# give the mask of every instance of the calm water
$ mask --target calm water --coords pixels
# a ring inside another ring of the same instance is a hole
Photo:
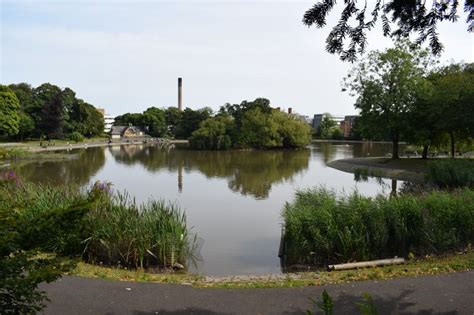
[[[351,157],[384,155],[392,149],[390,144],[328,144],[314,143],[305,150],[295,151],[194,151],[183,149],[161,149],[142,145],[102,148],[92,148],[76,151],[80,158],[69,161],[33,163],[14,166],[23,180],[61,185],[72,182],[82,185],[87,185],[97,180],[113,182],[115,190],[126,190],[139,201],[144,201],[151,197],[163,199],[178,203],[186,212],[189,227],[197,234],[202,244],[200,251],[202,259],[192,271],[207,275],[264,274],[281,272],[278,254],[282,222],[281,211],[285,203],[292,200],[296,189],[302,189],[321,185],[348,193],[356,190],[365,195],[388,194],[391,182],[384,180],[382,184],[373,179],[358,183],[354,181],[353,175],[335,170],[325,165],[332,160]]]

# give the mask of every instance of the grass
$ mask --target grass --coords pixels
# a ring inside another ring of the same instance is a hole
[[[89,236],[85,240],[87,261],[138,268],[160,267],[167,268],[179,263],[184,265],[188,256],[188,234],[186,224],[186,216],[176,205],[166,204],[162,201],[152,201],[139,205],[126,195],[116,194],[110,200],[93,210],[88,221]]]
[[[406,257],[410,254],[420,255],[448,253],[465,247],[474,242],[474,190],[467,189],[450,192],[435,191],[421,195],[403,195],[389,198],[381,196],[374,198],[363,197],[356,192],[351,195],[339,197],[332,191],[322,188],[297,191],[294,203],[287,203],[283,211],[285,230],[285,251],[286,265],[306,265],[319,266],[356,261],[362,261],[396,256]]]
[[[427,176],[428,180],[439,187],[453,189],[451,188],[464,187],[469,187],[474,188],[474,159],[445,159],[441,160],[437,160],[429,161],[428,166],[428,172]]]
[[[18,147],[13,148],[0,148],[0,161],[23,160],[66,160],[78,158],[78,154],[64,153],[56,153],[52,152],[42,153],[34,153],[26,150],[26,149]]]
[[[0,173],[0,206],[5,212],[20,215],[24,243],[41,244],[41,250],[64,256],[80,257],[89,262],[134,268],[169,269],[178,263],[185,266],[188,258],[192,256],[194,241],[188,234],[185,214],[177,206],[159,201],[150,200],[148,203],[138,204],[126,195],[111,192],[109,183],[98,183],[89,189],[81,190],[76,187],[56,187],[47,185],[23,184],[13,171]]]
[[[402,277],[412,277],[428,275],[435,275],[472,270],[474,269],[474,254],[471,250],[462,254],[457,254],[441,257],[426,257],[422,259],[410,261],[403,265],[399,265],[332,272],[327,271],[298,273],[286,275],[279,277],[250,277],[246,280],[237,280],[233,277],[214,280],[201,276],[186,274],[163,274],[149,273],[142,270],[128,270],[87,264],[82,262],[78,263],[76,268],[68,274],[78,276],[111,280],[163,283],[173,283],[190,284],[196,287],[207,288],[283,288],[313,286],[348,283],[356,281],[375,280],[387,280]]]

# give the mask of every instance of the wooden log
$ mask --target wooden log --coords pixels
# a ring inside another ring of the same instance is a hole
[[[336,270],[344,270],[360,268],[375,267],[379,266],[392,265],[396,265],[405,263],[405,259],[403,258],[393,258],[391,259],[385,259],[370,261],[363,262],[349,263],[332,265],[328,265],[328,269],[329,271]]]

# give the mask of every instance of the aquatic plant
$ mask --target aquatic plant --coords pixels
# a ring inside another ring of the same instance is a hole
[[[167,204],[163,201],[150,200],[146,203],[139,205],[126,194],[118,193],[111,198],[110,202],[102,204],[90,212],[88,220],[88,230],[90,234],[84,239],[85,246],[84,255],[87,261],[106,264],[137,268],[162,267],[172,267],[177,263],[185,265],[187,256],[188,238],[185,213],[174,204]]]
[[[429,161],[428,166],[428,173],[427,177],[430,182],[442,188],[474,187],[474,159],[439,159],[437,160]]]
[[[9,182],[0,183],[0,208],[18,213],[25,225],[23,240],[27,243],[41,242],[41,249],[47,252],[53,252],[60,255],[82,256],[86,261],[135,268],[162,268],[185,265],[193,248],[192,239],[188,234],[185,214],[178,206],[160,201],[151,200],[146,203],[138,204],[126,194],[112,193],[111,184],[106,182],[97,182],[88,189],[82,189],[72,186],[55,186],[31,184],[15,185]]]
[[[388,198],[381,196],[374,198],[363,197],[357,193],[347,196],[337,196],[335,192],[324,188],[297,191],[295,201],[286,204],[283,213],[285,232],[285,253],[286,265],[303,264],[320,266],[351,261],[358,261],[398,256],[407,256],[410,252],[416,255],[440,254],[462,249],[474,242],[474,190],[467,189],[450,192],[432,192],[422,195],[404,195]]]

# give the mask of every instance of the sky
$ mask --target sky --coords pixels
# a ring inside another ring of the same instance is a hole
[[[304,12],[316,1],[185,1],[114,1],[108,0],[42,1],[0,0],[1,19],[0,24],[0,84],[27,82],[35,87],[46,82],[73,89],[78,97],[98,107],[105,108],[108,114],[117,115],[127,112],[141,112],[150,106],[165,107],[177,105],[177,77],[183,77],[183,105],[195,109],[208,106],[215,110],[225,103],[236,103],[261,97],[269,98],[273,107],[292,108],[294,112],[309,115],[326,112],[336,115],[355,114],[354,99],[341,90],[341,81],[352,65],[325,51],[325,38],[339,16],[337,11],[331,12],[327,27],[323,29],[309,28],[301,22]],[[463,12],[457,24],[446,22],[439,25],[440,38],[446,49],[439,59],[443,64],[452,61],[474,62],[474,34],[466,32],[465,16]],[[393,45],[391,40],[384,37],[378,25],[368,36],[369,49],[383,49]]]

